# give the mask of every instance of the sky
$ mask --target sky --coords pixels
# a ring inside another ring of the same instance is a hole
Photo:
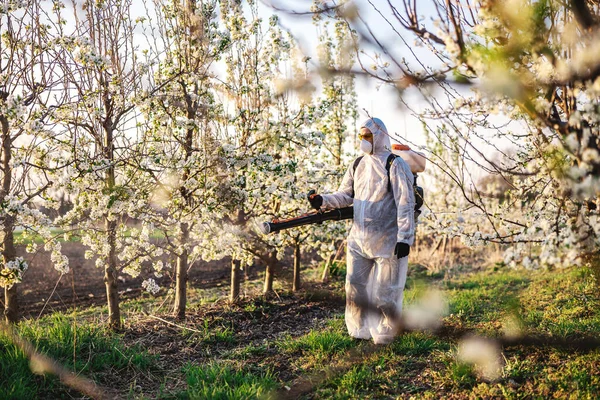
[[[356,80],[356,87],[358,104],[359,122],[371,116],[380,118],[385,123],[393,142],[404,142],[406,138],[411,143],[422,146],[426,143],[421,122],[409,110],[402,106],[396,90],[384,85],[372,78],[358,76]],[[262,11],[266,16],[275,13],[279,17],[281,26],[290,31],[298,41],[303,51],[310,54],[318,46],[317,29],[313,24],[310,16],[291,15],[285,12],[278,11],[263,4]],[[385,19],[380,15],[368,4],[368,0],[356,0],[355,3],[358,7],[361,15],[369,27],[379,39],[383,41],[393,52],[395,57],[411,57],[406,45],[400,42],[397,35],[387,23]],[[299,12],[309,10],[312,0],[274,0],[270,1],[264,0],[263,3],[267,3],[276,7]],[[421,111],[426,107],[426,103],[419,93],[410,90],[404,95],[404,100],[416,111]],[[427,61],[436,62],[427,52],[417,49],[413,49]],[[382,4],[381,12],[387,11],[386,3],[382,1],[377,5]],[[426,14],[430,14],[432,9],[423,6],[422,11]]]

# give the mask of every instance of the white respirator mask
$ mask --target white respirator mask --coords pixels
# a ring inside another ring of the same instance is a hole
[[[365,153],[370,155],[373,149],[373,148],[372,144],[368,141],[364,139],[362,139],[360,145],[360,150]]]

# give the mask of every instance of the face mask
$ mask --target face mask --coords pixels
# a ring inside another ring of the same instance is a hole
[[[364,139],[362,139],[360,145],[360,150],[367,154],[371,154],[373,148],[371,143],[368,141]]]

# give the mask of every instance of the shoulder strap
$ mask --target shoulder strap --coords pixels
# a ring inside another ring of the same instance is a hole
[[[353,164],[353,183],[352,198],[354,198],[355,194],[354,188],[354,184],[355,180],[354,175],[358,166],[360,163],[363,157],[364,156],[358,156],[360,157],[356,158]]]
[[[353,172],[355,172],[357,168],[363,157],[364,156],[358,156],[360,157],[356,158],[353,164]]]
[[[386,165],[385,167],[387,172],[388,180],[388,192],[391,192],[392,190],[391,184],[390,173],[391,166],[396,158],[398,156],[392,153],[388,156],[388,157],[386,161]],[[363,157],[364,156],[359,156],[361,157],[356,158],[353,164],[353,172],[355,173],[357,168],[361,161]],[[354,183],[355,179],[353,179],[353,189],[352,196],[354,199]]]
[[[392,153],[388,156],[386,163],[386,168],[388,179],[388,192],[391,192],[392,190],[390,175],[390,170],[392,165],[394,161],[398,156]]]

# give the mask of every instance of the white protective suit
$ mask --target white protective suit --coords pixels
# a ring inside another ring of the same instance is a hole
[[[390,317],[401,312],[408,265],[408,257],[398,258],[393,254],[397,242],[403,242],[411,246],[414,241],[415,226],[414,215],[415,200],[413,190],[414,178],[409,166],[399,156],[394,160],[389,173],[392,191],[388,191],[388,175],[385,164],[390,153],[391,146],[386,127],[381,120],[374,118],[365,121],[361,126],[369,129],[373,134],[373,155],[364,154],[355,171],[352,163],[345,174],[338,191],[331,194],[322,195],[324,208],[339,208],[354,205],[354,215],[353,224],[348,238],[346,286],[346,307],[345,320],[350,335],[355,338],[368,339],[373,338],[375,343],[382,344],[391,342],[395,336],[396,326]],[[368,308],[356,305],[370,304]]]

